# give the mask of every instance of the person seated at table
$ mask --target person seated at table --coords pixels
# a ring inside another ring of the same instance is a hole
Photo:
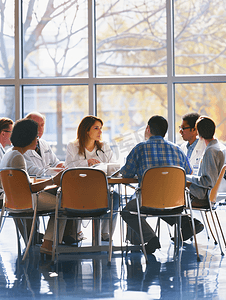
[[[5,152],[5,147],[11,145],[10,137],[12,132],[13,125],[13,121],[11,119],[3,117],[4,118],[0,118],[0,162]],[[2,208],[3,200],[3,190],[1,186],[0,187],[0,208]]]
[[[180,146],[183,151],[188,158],[188,159],[193,170],[193,174],[197,176],[200,161],[201,161],[204,151],[206,147],[204,140],[199,138],[197,133],[196,122],[200,116],[198,113],[188,113],[182,117],[182,123],[180,127],[179,125],[179,131],[182,137],[185,142]]]
[[[47,141],[45,141],[42,137],[44,133],[45,127],[45,116],[38,112],[34,111],[27,114],[25,118],[30,119],[38,123],[38,136],[39,138],[35,150],[28,150],[24,153],[24,157],[26,161],[27,165],[27,170],[29,175],[33,175],[37,177],[41,177],[47,174],[51,175],[51,173],[55,174],[58,172],[53,169],[65,169],[64,162],[59,160],[51,148]],[[64,244],[70,245],[77,241],[71,236],[74,229],[73,227],[73,223],[71,220],[67,220],[67,222],[63,238]],[[84,238],[81,228],[77,228],[77,239],[80,240]]]
[[[24,155],[27,165],[27,170],[30,176],[31,175],[40,176],[40,177],[44,175],[52,168],[57,168],[61,169],[65,169],[64,162],[60,161],[55,154],[48,143],[48,142],[43,139],[42,138],[44,132],[45,126],[45,116],[41,114],[38,112],[29,112],[31,113],[27,114],[25,118],[30,119],[38,123],[38,136],[39,138],[37,142],[36,148],[33,150],[27,150],[25,154]]]
[[[127,157],[125,165],[121,168],[120,172],[123,177],[133,178],[137,174],[139,185],[141,184],[143,174],[148,169],[152,167],[165,166],[169,165],[182,167],[188,175],[192,173],[192,169],[186,156],[180,148],[180,147],[175,144],[164,139],[166,133],[168,128],[168,122],[164,117],[156,115],[149,119],[145,134],[146,141],[138,144],[133,148]],[[121,214],[124,221],[128,224],[130,231],[132,231],[131,236],[135,235],[137,238],[138,244],[141,244],[140,239],[138,219],[136,215],[130,213],[130,211],[136,211],[136,195],[134,194],[129,202],[122,211]],[[155,252],[155,250],[161,247],[158,239],[155,233],[144,218],[141,219],[145,246],[147,254],[151,254]],[[190,224],[190,218],[186,217],[182,217],[182,230],[183,240],[189,239],[193,234]],[[196,234],[202,231],[204,227],[202,223],[195,219]],[[175,218],[171,218],[172,223],[169,223],[168,218],[163,219],[171,225],[175,223]],[[127,234],[127,238],[131,243],[135,243],[129,239],[131,237]]]
[[[202,159],[199,168],[197,176],[193,175],[186,175],[187,182],[191,182],[191,185],[189,186],[190,192],[190,196],[192,203],[192,207],[209,207],[208,195],[207,194],[210,189],[215,185],[221,170],[225,162],[226,147],[216,139],[214,137],[215,130],[216,126],[214,122],[211,118],[204,116],[200,116],[196,123],[196,127],[199,135],[199,138],[205,142],[206,148]]]
[[[23,155],[28,150],[34,150],[36,147],[38,139],[38,125],[35,121],[28,119],[21,119],[15,123],[14,127],[12,131],[11,140],[13,147],[7,152],[4,155],[1,162],[0,167],[3,168],[9,167],[21,169],[27,171],[26,162]],[[55,209],[56,201],[56,192],[57,188],[55,187],[51,189],[43,191],[45,187],[53,185],[59,186],[62,173],[61,171],[49,179],[44,180],[37,183],[30,183],[31,190],[33,193],[40,192],[38,199],[38,211],[49,211]],[[51,254],[52,249],[53,237],[54,218],[51,217],[48,223],[44,238],[44,241],[40,249],[41,253]],[[66,221],[66,219],[61,221],[59,229],[59,240],[61,243]],[[20,227],[21,232],[22,234],[22,230]],[[28,232],[30,229],[28,227]]]
[[[110,147],[106,142],[101,142],[102,134],[103,121],[101,119],[94,116],[87,116],[82,119],[79,125],[77,131],[77,139],[69,143],[67,147],[65,165],[67,168],[78,167],[91,167],[97,164],[102,163],[111,163],[116,162],[113,153]],[[109,241],[109,219],[102,220],[102,230],[101,235],[103,241]],[[118,210],[119,204],[118,194],[115,191],[113,195],[114,199],[114,210]],[[116,213],[113,218],[113,233],[115,228],[117,217]]]

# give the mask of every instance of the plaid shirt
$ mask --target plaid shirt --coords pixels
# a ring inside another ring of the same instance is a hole
[[[188,160],[186,156],[183,152],[178,146],[171,142],[165,140],[160,136],[151,136],[147,141],[140,143],[133,148],[127,157],[126,164],[122,167],[120,171],[123,177],[131,178],[137,175],[138,177],[139,184],[141,183],[144,172],[148,169],[152,167],[161,166],[171,165],[175,166],[179,166],[185,169],[186,174],[192,174],[192,169]]]

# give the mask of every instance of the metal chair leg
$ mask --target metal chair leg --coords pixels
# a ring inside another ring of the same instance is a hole
[[[226,248],[226,243],[224,235],[220,222],[216,211],[215,210],[215,215],[220,229],[222,236],[225,246]]]
[[[212,236],[214,240],[214,244],[217,245],[218,243],[215,237],[211,228],[209,220],[207,214],[207,212],[205,212],[205,215],[207,222],[208,225]]]
[[[36,204],[34,211],[34,212],[33,218],[32,225],[30,232],[29,238],[26,249],[24,255],[22,259],[22,263],[24,261],[28,253],[33,237],[34,233],[34,231],[36,223],[37,207],[37,206]]]

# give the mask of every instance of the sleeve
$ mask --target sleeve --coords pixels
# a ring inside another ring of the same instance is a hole
[[[185,167],[184,165],[185,173],[188,174],[192,174],[193,171],[189,161],[186,155],[185,157]]]
[[[135,157],[135,152],[133,148],[127,157],[125,165],[121,168],[120,173],[121,173],[123,177],[129,178],[133,178],[137,173],[137,169],[136,162],[137,161]]]
[[[219,173],[220,166],[218,166],[218,163],[224,161],[224,156],[222,152],[218,152],[218,157],[216,158],[211,151],[206,151],[200,166],[201,170],[201,176],[186,176],[187,180],[188,180],[192,183],[190,187],[190,190],[193,195],[200,199],[204,198],[206,194],[207,189],[212,189],[215,184],[217,180]]]
[[[57,165],[60,161],[57,157],[55,153],[53,151],[49,144],[49,143],[44,140],[40,139],[40,146],[42,155],[46,156],[45,157],[46,162],[47,162],[49,167],[56,167]]]
[[[51,167],[55,167],[59,164],[60,160],[58,159],[56,155],[50,147],[51,155]]]
[[[78,147],[75,143],[71,142],[72,143],[69,143],[67,147],[66,154],[65,166],[66,168],[81,167],[88,167],[88,163],[87,159],[86,159],[80,155],[79,155],[78,151]]]
[[[13,157],[11,163],[11,165],[15,168],[21,169],[27,171],[27,168],[25,160],[22,155],[17,155]]]

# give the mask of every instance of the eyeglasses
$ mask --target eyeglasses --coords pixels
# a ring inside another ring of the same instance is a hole
[[[179,130],[183,131],[190,128],[192,127],[185,127],[179,126]]]

